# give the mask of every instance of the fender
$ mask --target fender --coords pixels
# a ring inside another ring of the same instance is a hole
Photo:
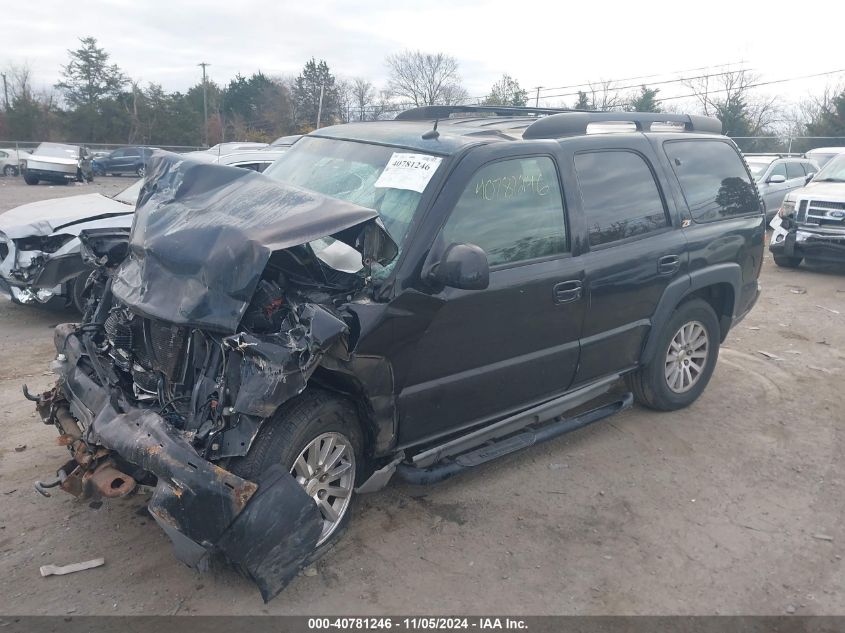
[[[722,314],[718,315],[723,339],[735,316],[736,304],[736,298],[740,296],[742,275],[742,270],[739,264],[731,262],[725,262],[695,271],[674,280],[668,285],[663,294],[651,320],[652,324],[642,352],[640,361],[643,366],[652,360],[657,350],[657,335],[668,321],[672,313],[682,300],[690,294],[705,287],[722,283],[728,283],[733,288],[734,300],[728,315]]]

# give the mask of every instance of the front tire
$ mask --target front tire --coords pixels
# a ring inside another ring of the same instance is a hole
[[[87,300],[83,295],[86,283],[92,271],[90,269],[81,273],[68,282],[68,296],[70,305],[80,314],[84,314]]]
[[[6,165],[3,170],[4,176],[9,177],[17,176],[18,172],[17,168],[12,165]]]
[[[777,266],[786,268],[790,268],[794,269],[799,267],[801,263],[803,258],[799,257],[794,257],[783,255],[773,254],[773,258]]]
[[[350,519],[353,491],[363,463],[363,440],[356,410],[351,403],[326,391],[311,388],[279,408],[271,419],[263,426],[246,456],[233,461],[229,468],[233,473],[253,481],[258,480],[263,472],[275,464],[280,464],[293,475],[315,502],[323,519],[323,531],[315,549],[307,560],[308,564],[323,555],[335,544],[347,527]]]
[[[36,177],[28,175],[24,175],[24,180],[27,185],[36,185],[39,183],[39,179]]]
[[[638,403],[656,410],[670,411],[688,406],[700,396],[711,378],[718,356],[720,337],[720,326],[715,313],[708,303],[700,299],[692,299],[679,305],[658,335],[657,352],[649,364],[625,378]]]

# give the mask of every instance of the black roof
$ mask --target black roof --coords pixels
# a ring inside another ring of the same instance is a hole
[[[358,122],[322,128],[311,133],[312,136],[368,142],[408,148],[434,154],[449,155],[468,145],[501,140],[556,139],[587,134],[588,125],[621,126],[619,131],[658,132],[680,132],[721,134],[721,123],[715,118],[692,115],[655,113],[592,112],[550,109],[489,106],[428,106],[403,112],[392,121]],[[430,134],[437,123],[437,134]]]

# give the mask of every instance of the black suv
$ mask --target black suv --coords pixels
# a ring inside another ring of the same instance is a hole
[[[210,553],[221,554],[258,584],[266,600],[276,594],[300,567],[330,546],[348,521],[352,493],[377,490],[395,474],[414,483],[432,482],[587,424],[629,407],[633,399],[661,411],[688,406],[702,393],[714,370],[721,341],[756,302],[764,244],[764,217],[757,190],[736,147],[713,119],[685,115],[565,112],[500,108],[427,108],[406,111],[395,120],[323,128],[304,137],[263,174],[157,154],[150,160],[130,239],[107,229],[82,233],[86,259],[100,266],[89,281],[89,300],[84,322],[56,328],[58,386],[35,399],[43,421],[57,425],[72,457],[41,490],[56,485],[76,495],[124,496],[141,484],[155,487],[148,509],[173,541],[180,559],[199,567]]]
[[[94,159],[92,165],[95,174],[103,176],[109,174],[115,175],[128,174],[134,174],[140,177],[145,176],[146,164],[154,149],[146,147],[126,147],[113,150],[109,154]]]

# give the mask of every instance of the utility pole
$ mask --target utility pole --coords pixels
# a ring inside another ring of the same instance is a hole
[[[9,110],[9,104],[7,84],[7,75],[4,73],[0,73],[2,75],[4,95],[5,110]]]
[[[197,65],[202,67],[203,77],[203,98],[204,120],[204,143],[205,147],[209,147],[208,140],[208,129],[207,100],[207,84],[206,67],[210,65],[210,63],[202,62]]]
[[[316,128],[319,129],[321,124],[321,118],[323,101],[324,93],[324,85],[321,83],[320,90],[318,109],[316,125]]]
[[[539,96],[540,90],[544,87],[542,86],[539,86],[535,87],[536,91],[535,104],[535,108],[539,107]]]

